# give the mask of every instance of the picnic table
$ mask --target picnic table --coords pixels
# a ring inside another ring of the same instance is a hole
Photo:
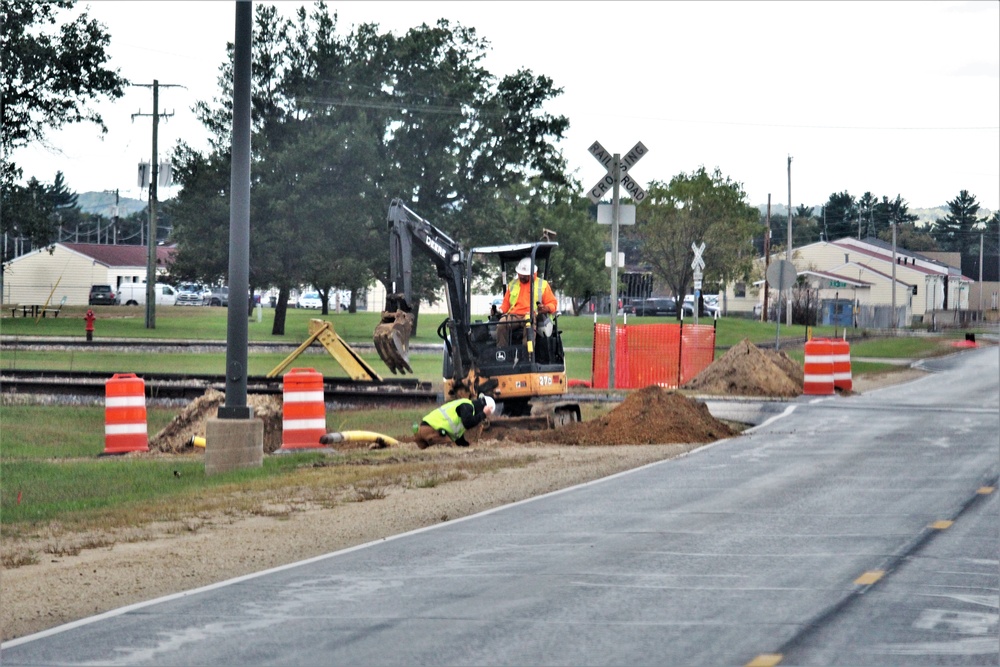
[[[43,318],[50,315],[57,317],[66,301],[66,297],[63,297],[59,304],[48,306],[36,304],[16,304],[11,307],[12,317],[16,317],[18,312],[24,317],[36,317],[40,314]]]
[[[29,315],[33,317],[37,316],[42,310],[42,306],[35,304],[24,305],[22,304],[16,304],[11,307],[12,317],[16,317],[19,311],[22,317],[28,317]]]

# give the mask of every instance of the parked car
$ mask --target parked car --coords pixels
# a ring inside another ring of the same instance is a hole
[[[88,303],[90,306],[99,305],[115,305],[119,304],[117,295],[110,285],[92,285],[89,295]]]
[[[224,286],[213,289],[211,292],[207,302],[209,306],[228,307],[229,294],[229,290],[228,286]]]
[[[677,305],[675,299],[668,297],[655,297],[646,299],[638,300],[631,306],[630,313],[639,316],[677,317]],[[686,302],[682,304],[684,318],[691,318],[694,314],[694,308],[693,303]]]
[[[323,304],[322,300],[318,292],[305,292],[299,296],[296,302],[296,308],[321,309]]]
[[[715,317],[718,310],[717,306],[712,304],[710,297],[704,296],[702,299],[702,309],[700,313],[700,317]],[[694,312],[694,295],[686,295],[684,301],[685,317],[692,317]]]
[[[211,291],[201,284],[195,283],[182,283],[177,286],[177,298],[176,305],[206,305],[207,299],[211,297]]]
[[[122,283],[117,293],[117,299],[120,304],[132,306],[146,304],[146,289],[147,285],[144,283]],[[174,287],[163,283],[156,283],[154,287],[155,301],[156,305],[174,305],[176,301],[176,291]]]
[[[677,313],[677,307],[674,299],[667,297],[661,297],[659,298],[650,298],[637,301],[634,306],[636,316],[671,316],[676,317]]]

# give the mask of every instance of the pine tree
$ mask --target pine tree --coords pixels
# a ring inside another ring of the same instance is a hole
[[[962,258],[970,256],[974,249],[978,249],[978,234],[975,229],[979,224],[987,221],[977,218],[979,205],[975,197],[966,190],[961,190],[959,194],[955,199],[948,202],[949,215],[944,218],[940,218],[935,221],[932,232],[940,247],[944,250],[954,252],[959,252]]]

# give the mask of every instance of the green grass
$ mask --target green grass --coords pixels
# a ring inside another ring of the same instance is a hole
[[[126,457],[108,457],[85,461],[73,460],[53,461],[23,460],[3,462],[4,493],[0,499],[3,525],[35,524],[58,520],[65,525],[77,521],[84,522],[113,508],[119,514],[117,519],[126,521],[129,507],[143,506],[146,521],[173,518],[170,509],[149,517],[148,512],[165,498],[175,498],[212,488],[246,484],[254,480],[288,474],[300,467],[321,459],[324,455],[315,453],[297,453],[292,455],[265,458],[263,467],[243,469],[208,477],[204,473],[204,464],[201,458],[189,457],[167,460]]]
[[[851,356],[881,358],[919,358],[952,352],[952,348],[945,345],[945,341],[955,336],[935,336],[933,337],[902,337],[887,339],[876,339],[855,341],[851,342]]]
[[[854,341],[850,342],[850,352],[852,359],[852,373],[857,374],[868,372],[881,372],[893,368],[900,368],[895,364],[878,362],[856,361],[858,357],[889,359],[917,359],[948,354],[954,350],[946,343],[954,336],[931,336],[927,337],[900,337],[888,339],[873,339]],[[789,357],[801,364],[804,362],[804,349],[797,348],[786,351]]]
[[[84,457],[96,457],[104,451],[104,407],[97,406],[3,405],[0,415],[0,431],[3,435],[0,450],[0,460],[4,463],[17,459],[51,460]],[[152,435],[158,432],[176,416],[178,409],[149,407],[147,411],[147,432]],[[6,478],[6,467],[3,472]]]

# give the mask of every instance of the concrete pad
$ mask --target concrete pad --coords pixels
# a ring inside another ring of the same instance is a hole
[[[263,462],[263,421],[259,419],[227,419],[209,418],[206,424],[205,473],[211,475],[241,468],[261,467]]]

